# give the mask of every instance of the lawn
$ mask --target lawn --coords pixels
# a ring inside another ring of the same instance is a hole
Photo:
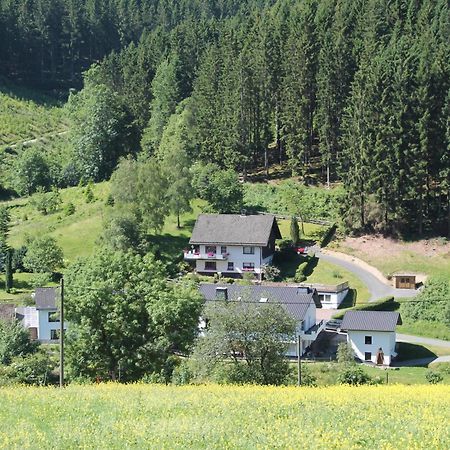
[[[397,331],[398,333],[414,335],[446,340],[450,341],[450,328],[443,323],[422,321],[413,322],[403,321],[403,325],[397,326]]]
[[[377,367],[364,365],[363,370],[370,376],[383,384],[415,384],[413,385],[428,383],[425,377],[429,370],[427,367],[399,367],[386,369]],[[332,360],[331,362],[304,362],[303,365],[309,373],[316,378],[318,386],[336,385],[338,381],[339,364]],[[450,386],[450,372],[447,370],[439,370],[444,378],[443,383]],[[420,349],[415,349],[419,355],[426,353],[433,353],[425,348]],[[296,375],[296,366],[293,371]],[[386,379],[386,372],[388,372],[388,376]],[[434,370],[438,369],[432,366]],[[416,356],[412,357],[416,360]],[[417,356],[418,359],[422,356]]]
[[[110,384],[94,386],[70,386],[62,390],[55,388],[29,388],[23,387],[3,388],[0,392],[0,448],[107,448],[112,449],[133,448],[184,449],[323,448],[338,449],[361,448],[447,448],[450,440],[450,409],[442,406],[450,403],[450,390],[437,386],[366,386],[360,387],[338,386],[315,388],[206,385],[202,386],[125,385]]]
[[[322,225],[306,222],[303,223],[303,228],[300,220],[299,222],[300,238],[307,241],[312,240],[316,240],[320,238],[322,233],[328,228]],[[284,239],[290,239],[290,220],[282,219],[277,220],[281,234]]]

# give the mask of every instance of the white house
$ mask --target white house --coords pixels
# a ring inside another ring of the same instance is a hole
[[[227,285],[223,285],[208,283],[200,283],[199,290],[206,302],[223,301],[239,301],[243,299],[257,303],[262,305],[268,303],[279,303],[286,311],[290,315],[298,322],[296,334],[300,337],[302,345],[302,355],[307,349],[317,337],[324,327],[324,322],[316,323],[316,303],[318,302],[316,292],[309,289],[295,287],[281,286],[266,286],[256,285],[246,286],[234,284]],[[289,345],[286,355],[292,357],[297,356],[297,343],[293,341]]]
[[[57,292],[55,288],[37,288],[33,296],[36,306],[32,307],[20,307],[16,308],[16,317],[22,322],[23,326],[29,330],[31,338],[36,339],[42,342],[51,342],[59,340],[60,323],[58,315],[57,300]],[[64,329],[67,330],[67,322],[64,322]]]
[[[380,365],[390,365],[393,358],[397,356],[396,349],[396,325],[401,323],[401,318],[399,312],[375,311],[347,311],[344,316],[343,321],[340,329],[347,332],[347,342],[350,344],[356,355],[360,360],[374,363]]]
[[[337,285],[311,284],[301,284],[301,286],[306,286],[316,290],[321,304],[323,309],[337,309],[342,302],[348,294],[349,288],[348,282],[344,282]]]
[[[263,264],[271,264],[275,250],[275,240],[282,238],[275,217],[271,215],[246,215],[224,214],[200,214],[197,219],[189,244],[191,248],[184,250],[184,260],[195,263],[196,273],[205,274],[211,274],[220,273],[224,276],[233,277],[238,277],[247,272],[261,276]]]

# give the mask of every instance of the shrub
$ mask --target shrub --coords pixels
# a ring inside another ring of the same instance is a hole
[[[274,265],[264,265],[263,268],[264,276],[267,281],[275,281],[279,278],[280,274],[280,269]]]
[[[36,210],[40,212],[45,215],[56,212],[62,202],[59,190],[57,188],[53,188],[51,192],[45,192],[44,188],[39,187],[35,194],[31,197],[30,204],[36,208]]]
[[[309,262],[305,261],[298,266],[295,273],[294,280],[297,282],[302,282],[307,279],[306,278],[305,272],[308,266],[308,263]]]
[[[293,240],[287,239],[282,239],[284,240],[280,240],[278,244],[280,252],[284,254],[293,254],[294,252],[294,245],[292,241]]]
[[[338,378],[338,382],[341,384],[356,385],[371,384],[372,380],[370,376],[366,373],[362,367],[358,366],[348,366],[340,372]]]
[[[73,215],[75,212],[75,207],[73,203],[69,202],[64,208],[64,214],[67,216]]]
[[[105,202],[105,205],[110,206],[114,206],[115,202],[113,195],[110,192],[110,195],[109,193]]]
[[[94,201],[95,199],[94,194],[92,188],[92,184],[93,183],[89,182],[85,190],[85,197],[86,203],[90,203]]]
[[[426,373],[426,380],[431,384],[437,384],[443,381],[443,377],[441,373],[430,370]]]
[[[355,357],[354,352],[350,344],[349,344],[345,342],[341,342],[343,343],[339,343],[337,351],[337,359],[338,363],[346,365],[351,364],[355,362]]]

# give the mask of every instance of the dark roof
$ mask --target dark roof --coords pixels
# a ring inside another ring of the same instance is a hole
[[[191,244],[230,244],[241,245],[245,244],[261,246],[265,246],[268,244],[272,229],[274,229],[276,239],[282,238],[274,215],[246,215],[224,214],[201,214],[197,218],[190,241]]]
[[[13,304],[0,304],[0,320],[8,321],[12,321],[15,317],[15,305]]]
[[[267,303],[280,303],[287,313],[298,321],[304,320],[308,309],[314,303],[314,291],[304,292],[306,291],[296,287],[251,285],[247,286],[234,284],[228,285],[201,283],[199,287],[200,292],[206,301],[213,301],[217,300],[216,295],[216,289],[227,289],[228,299],[234,301],[238,301],[240,296],[259,304],[262,298],[267,299]]]
[[[342,330],[367,331],[395,331],[396,325],[402,323],[400,315],[398,312],[379,311],[347,311],[344,316],[341,328]]]
[[[34,299],[36,304],[36,309],[56,309],[56,289],[51,287],[46,287],[44,288],[36,288],[35,293]]]

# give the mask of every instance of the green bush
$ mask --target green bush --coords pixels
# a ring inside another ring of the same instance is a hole
[[[338,381],[340,384],[357,385],[372,384],[372,379],[364,370],[361,366],[350,366],[341,371],[338,376]]]
[[[297,267],[294,278],[295,282],[302,282],[307,279],[306,278],[305,272],[308,266],[308,261],[306,261],[302,263]]]
[[[64,214],[67,216],[73,215],[75,212],[75,207],[73,203],[69,202],[64,208]]]
[[[443,377],[441,373],[430,370],[426,373],[426,380],[431,384],[437,384],[443,381]]]

